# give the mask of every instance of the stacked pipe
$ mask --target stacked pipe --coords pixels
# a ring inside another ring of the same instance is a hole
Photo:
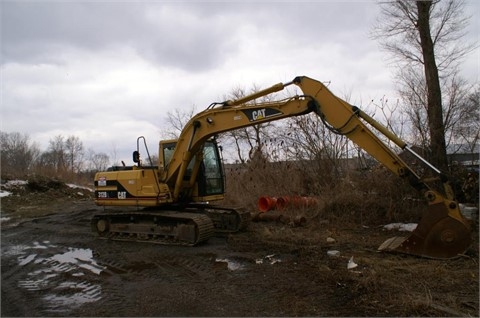
[[[318,206],[318,200],[312,197],[294,196],[273,197],[267,196],[261,196],[258,201],[258,208],[260,212],[252,215],[252,221],[274,221],[292,225],[293,226],[300,226],[304,225],[306,221],[305,217],[301,216],[291,217],[276,213],[265,213],[274,210],[283,210],[287,208],[306,208]]]
[[[292,217],[276,213],[260,213],[256,212],[258,213],[252,213],[251,218],[251,220],[255,222],[258,221],[263,221],[267,222],[270,221],[279,222],[285,224],[287,224],[294,227],[299,226],[303,226],[306,222],[306,218],[302,216],[298,216]]]
[[[258,208],[260,212],[266,212],[272,210],[281,210],[292,207],[295,208],[309,208],[318,206],[318,199],[313,197],[297,196],[285,196],[279,197],[261,196],[258,201]]]

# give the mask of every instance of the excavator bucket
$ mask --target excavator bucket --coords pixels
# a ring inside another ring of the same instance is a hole
[[[387,240],[377,249],[381,251],[396,252],[414,255],[428,258],[443,259],[454,258],[466,251],[470,244],[471,239],[470,234],[470,226],[460,212],[458,205],[452,201],[447,205],[443,200],[439,200],[439,202],[431,203],[414,231],[407,237],[394,237]]]

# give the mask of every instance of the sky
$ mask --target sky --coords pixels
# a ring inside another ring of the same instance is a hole
[[[108,154],[112,160],[131,163],[131,152],[135,149],[137,136],[145,136],[151,154],[156,153],[159,141],[168,127],[167,112],[196,110],[201,111],[213,102],[221,102],[233,89],[242,88],[248,91],[254,86],[264,88],[280,82],[288,82],[298,75],[305,75],[327,83],[330,89],[340,97],[349,96],[350,102],[360,106],[370,107],[383,97],[395,98],[393,71],[387,56],[370,34],[379,12],[378,4],[374,1],[141,1],[8,1],[2,0],[0,4],[1,16],[1,131],[26,133],[43,150],[47,150],[49,140],[59,135],[79,137],[86,149]],[[468,0],[465,12],[472,16],[467,37],[478,43],[480,26],[480,1]],[[463,63],[462,74],[469,82],[478,82],[480,52],[478,47]]]

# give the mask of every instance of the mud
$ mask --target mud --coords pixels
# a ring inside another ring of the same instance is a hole
[[[376,249],[383,240],[398,233],[378,227],[311,219],[302,227],[291,227],[287,224],[271,222],[251,223],[247,231],[229,236],[215,237],[197,247],[178,247],[97,239],[90,231],[90,219],[96,213],[101,211],[86,194],[74,194],[40,199],[46,194],[38,195],[38,206],[33,199],[6,197],[2,198],[1,251],[1,316],[479,316],[478,234],[473,233],[475,242],[465,255],[453,260],[432,260],[396,254],[377,253]],[[352,259],[357,266],[347,270],[348,261]]]

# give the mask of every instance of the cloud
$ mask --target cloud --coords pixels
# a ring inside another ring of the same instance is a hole
[[[2,30],[3,54],[5,61],[38,62],[47,55],[57,56],[55,48],[62,47],[73,47],[94,50],[104,48],[114,43],[122,42],[133,36],[136,31],[141,31],[141,25],[135,21],[136,13],[142,12],[144,6],[129,6],[128,11],[126,5],[119,4],[115,5],[104,3],[59,2],[55,3],[43,2],[4,2],[2,13]]]
[[[139,55],[158,65],[168,65],[192,72],[219,67],[228,56],[237,52],[244,43],[237,39],[243,37],[244,26],[254,26],[256,38],[261,38],[266,43],[274,43],[283,39],[292,39],[292,46],[304,46],[332,41],[339,42],[358,39],[358,31],[354,24],[363,25],[370,15],[367,11],[375,6],[358,3],[283,3],[224,3],[212,2],[202,3],[188,2],[172,3],[156,2],[142,3],[120,2],[4,2],[2,13],[2,55],[5,62],[23,62],[30,63],[49,62],[54,63],[62,60],[61,52],[64,47],[93,51],[112,49],[119,46],[127,46],[137,51]],[[338,21],[339,16],[345,17],[345,10],[352,10],[356,12],[343,21]]]
[[[151,153],[155,153],[168,110],[195,108],[199,111],[216,101],[222,101],[236,86],[249,90],[255,85],[261,88],[291,80],[298,75],[305,75],[328,82],[333,92],[342,97],[351,93],[352,102],[360,105],[392,93],[393,85],[383,55],[367,34],[379,9],[374,2],[355,1],[337,2],[250,2],[185,1],[177,2],[150,1],[144,2],[89,1],[41,2],[3,1],[1,11],[2,131],[27,133],[45,149],[49,139],[57,135],[78,136],[86,146],[98,152],[117,153],[117,159],[129,158],[139,135],[147,137]]]
[[[166,5],[154,2],[149,4],[126,2],[61,2],[53,4],[46,2],[37,3],[23,2],[6,2],[2,14],[3,40],[2,54],[4,62],[41,63],[63,63],[62,50],[66,48],[96,52],[108,49],[113,50],[118,46],[131,48],[140,55],[158,65],[167,65],[190,71],[199,71],[218,66],[227,54],[236,47],[227,39],[235,26],[225,19],[210,19],[206,16],[199,15],[183,5]]]

